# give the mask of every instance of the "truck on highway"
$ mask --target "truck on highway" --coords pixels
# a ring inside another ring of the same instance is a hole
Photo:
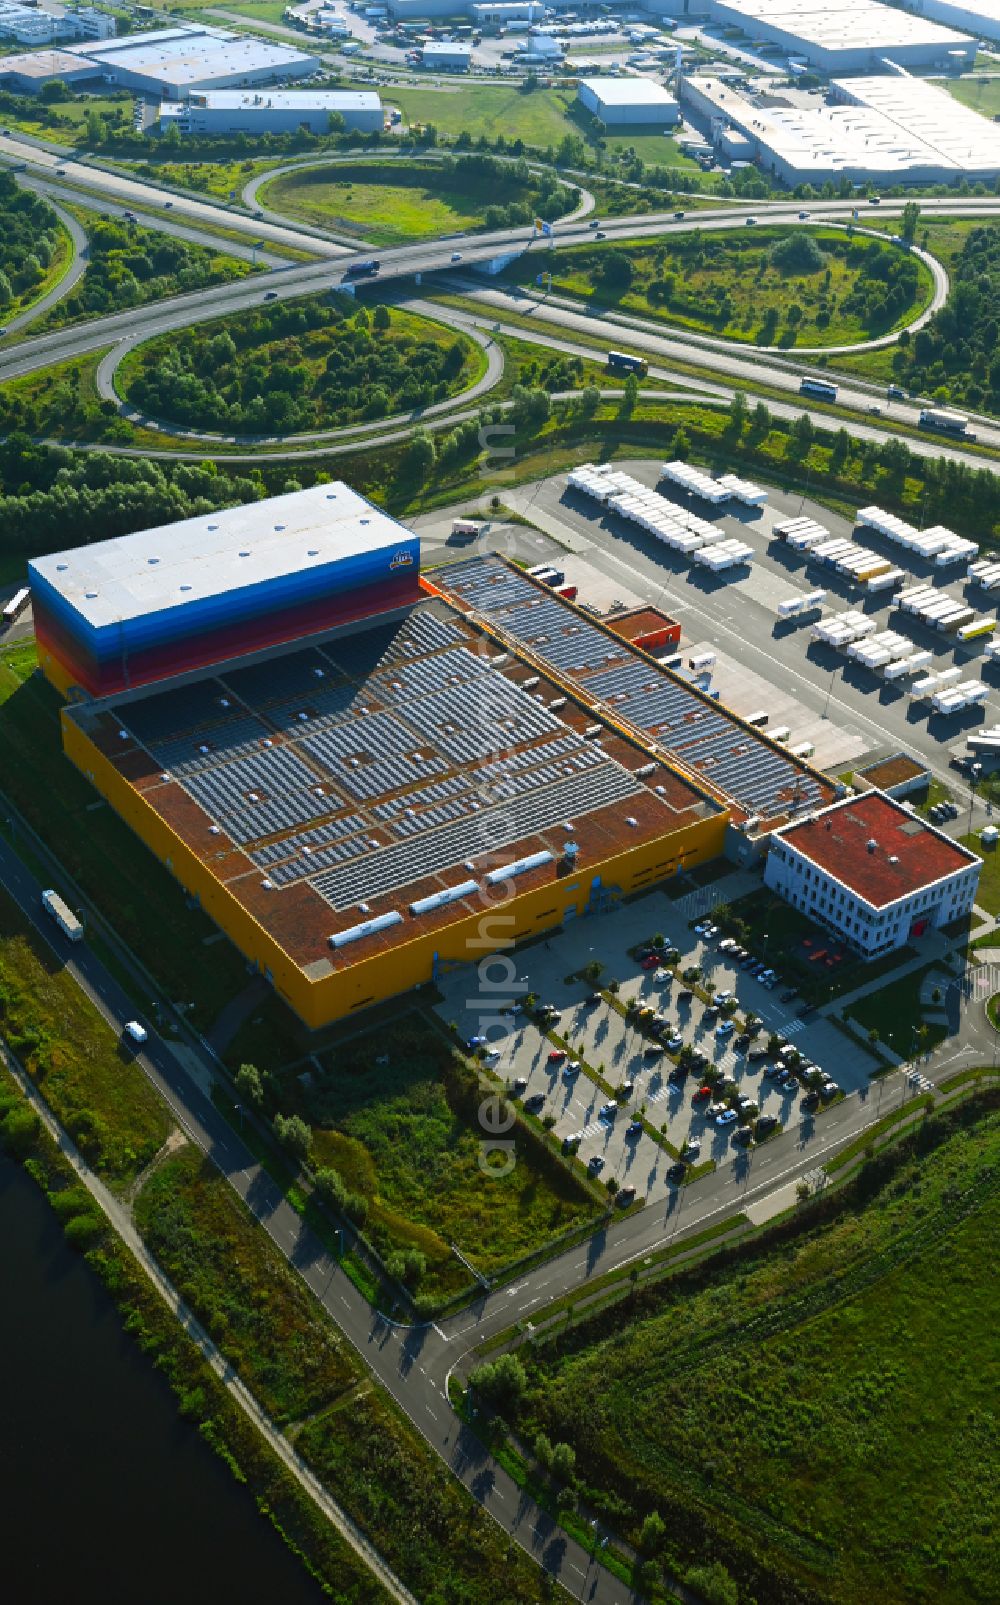
[[[644,377],[648,372],[648,361],[644,358],[615,351],[609,351],[607,357],[607,367],[612,371],[630,372]]]
[[[84,928],[81,922],[55,890],[47,889],[42,892],[41,902],[44,908],[70,941],[79,942],[83,940]]]
[[[346,279],[376,276],[380,270],[380,261],[376,259],[368,259],[349,265],[343,274]]]
[[[14,594],[3,608],[1,617],[3,626],[6,627],[14,623],[26,609],[30,600],[30,589],[24,586]]]
[[[930,429],[956,435],[967,434],[969,421],[967,416],[958,412],[941,408],[923,408],[919,416],[919,424],[921,428]]]

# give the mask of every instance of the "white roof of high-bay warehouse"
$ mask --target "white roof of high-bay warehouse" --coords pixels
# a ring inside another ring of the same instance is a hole
[[[1000,41],[1000,0],[922,0],[922,14],[927,18],[948,26],[968,31],[984,38]]]
[[[960,104],[945,90],[927,81],[892,75],[833,81],[831,85],[831,103],[803,108],[791,105],[762,107],[718,79],[699,76],[682,80],[681,99],[710,119],[722,117],[749,137],[759,166],[791,185],[846,177],[854,181],[947,183],[961,178],[990,179],[1000,174],[1000,127]]]
[[[832,72],[873,67],[883,57],[903,65],[929,65],[945,61],[955,50],[974,58],[975,40],[938,23],[873,0],[713,0],[712,9],[715,19],[738,26],[751,36],[771,40],[788,50],[797,50],[820,69]]]

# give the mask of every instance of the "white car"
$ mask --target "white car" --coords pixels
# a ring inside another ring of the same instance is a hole
[[[126,1023],[124,1029],[126,1035],[133,1041],[138,1044],[144,1044],[148,1039],[148,1033],[145,1027],[139,1022],[135,1020],[131,1020]]]

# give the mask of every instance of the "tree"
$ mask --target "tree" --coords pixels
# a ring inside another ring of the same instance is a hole
[[[600,256],[594,270],[594,276],[602,287],[618,295],[622,294],[630,287],[633,277],[633,267],[630,258],[620,251],[612,250]]]
[[[534,1450],[535,1456],[541,1466],[546,1470],[552,1469],[553,1447],[547,1435],[543,1432],[539,1432],[536,1436],[534,1443]]]
[[[912,242],[915,237],[921,213],[919,205],[916,201],[908,201],[904,206],[901,217],[900,232],[903,239],[908,242]]]
[[[868,1042],[871,1047],[876,1047],[880,1039],[880,1034],[877,1028],[873,1027],[868,1031]]]
[[[274,1130],[279,1142],[298,1159],[303,1160],[307,1158],[311,1144],[311,1132],[307,1123],[300,1117],[296,1115],[285,1117],[279,1113],[274,1116]]]
[[[623,417],[631,416],[639,397],[639,383],[636,374],[630,371],[625,381],[620,408],[620,412]]]
[[[316,1172],[314,1193],[327,1207],[344,1208],[347,1196],[346,1187],[338,1171],[328,1167]]]
[[[711,1565],[691,1568],[687,1573],[685,1580],[688,1586],[701,1597],[705,1605],[738,1605],[738,1592],[736,1583],[722,1563],[715,1560]]]
[[[587,385],[579,397],[579,411],[582,418],[589,419],[593,417],[600,406],[601,396],[599,388],[594,385]]]
[[[672,449],[675,458],[682,461],[686,460],[691,454],[691,441],[685,429],[681,427],[677,429],[674,439]]]
[[[738,389],[734,393],[729,410],[729,424],[731,432],[738,438],[742,435],[748,416],[749,409],[746,393]]]
[[[527,1375],[521,1360],[514,1353],[506,1353],[499,1356],[495,1361],[482,1363],[471,1372],[469,1378],[470,1386],[485,1400],[499,1410],[515,1412],[527,1387]]]
[[[0,272],[0,306],[4,306],[9,305],[13,298],[13,293],[11,283],[5,272]]]
[[[374,308],[372,316],[372,327],[377,332],[384,332],[390,328],[391,320],[388,307],[380,303]]]
[[[427,1264],[425,1255],[414,1247],[404,1252],[398,1252],[390,1255],[386,1262],[386,1268],[390,1276],[410,1288],[414,1288],[426,1273]]]
[[[419,429],[414,434],[400,461],[399,468],[399,478],[405,482],[423,484],[436,462],[436,451],[433,439],[425,429]]]
[[[49,81],[42,85],[39,98],[43,104],[53,104],[63,102],[70,98],[70,91],[65,81],[57,78]]]
[[[797,230],[773,245],[768,257],[769,263],[784,274],[812,274],[823,268],[826,260],[824,254],[812,236],[801,230]]]
[[[639,1542],[639,1547],[644,1554],[651,1556],[656,1554],[662,1547],[666,1534],[666,1526],[663,1520],[656,1511],[650,1511],[644,1519],[640,1533]]]
[[[249,1064],[242,1064],[236,1074],[235,1080],[237,1088],[244,1100],[257,1109],[262,1108],[264,1101],[264,1082],[260,1071],[256,1066]]]
[[[570,1482],[574,1475],[576,1461],[575,1452],[571,1445],[564,1442],[560,1442],[553,1445],[551,1466],[554,1476],[564,1483]]]

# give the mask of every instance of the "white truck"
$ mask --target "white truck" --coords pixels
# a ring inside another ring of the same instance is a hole
[[[84,928],[82,923],[55,890],[47,889],[42,892],[41,902],[43,907],[71,942],[79,942],[83,940]]]

